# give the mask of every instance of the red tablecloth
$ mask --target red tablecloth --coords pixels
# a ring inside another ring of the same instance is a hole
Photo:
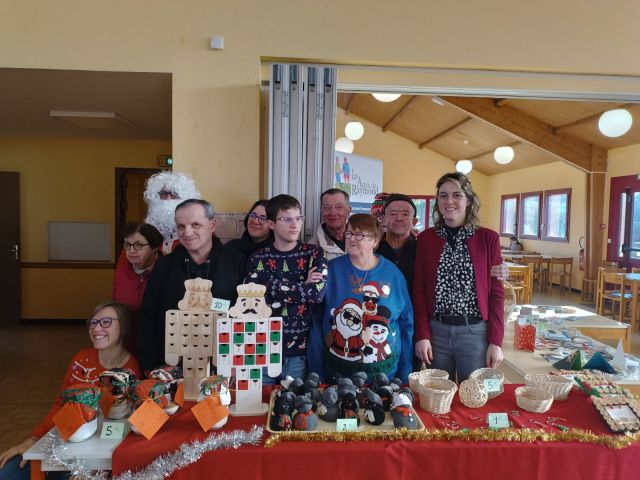
[[[250,447],[209,452],[196,463],[175,473],[173,479],[206,478],[278,479],[296,477],[337,479],[341,478],[358,479],[396,478],[403,479],[430,478],[508,479],[615,479],[640,479],[640,443],[618,450],[587,443],[543,442],[522,443],[493,441],[479,442],[456,440],[423,442],[399,441],[350,442],[283,442],[272,448]],[[533,418],[545,424],[548,415],[568,419],[563,424],[597,433],[609,434],[608,429],[585,395],[574,390],[567,401],[554,403],[550,411],[543,414],[533,414],[517,409],[513,392],[517,385],[505,385],[505,392],[481,409],[465,408],[456,396],[448,419],[435,417],[417,408],[418,413],[427,428],[444,427],[443,423],[454,420],[464,427],[477,428],[487,424],[470,418],[474,416],[485,419],[489,412],[506,412],[515,426],[541,427],[528,421]],[[183,443],[207,437],[187,407],[173,417],[151,441],[130,434],[113,453],[113,474],[145,467],[161,454],[174,451]],[[248,429],[254,424],[265,425],[267,416],[255,417],[231,417],[223,430]],[[520,416],[511,415],[512,410],[519,410]],[[558,431],[555,427],[549,426],[548,431]]]

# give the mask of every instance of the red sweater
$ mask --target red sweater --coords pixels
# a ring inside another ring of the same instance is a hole
[[[55,402],[47,415],[40,424],[35,427],[32,433],[32,436],[39,439],[54,426],[53,418],[63,405],[62,400],[62,394],[65,389],[76,383],[88,383],[97,384],[100,374],[107,369],[101,365],[99,361],[98,350],[94,348],[85,348],[76,354],[71,361],[67,369],[64,380],[61,386]],[[132,370],[138,378],[142,378],[140,368],[137,359],[131,354],[129,359],[122,367]]]
[[[140,308],[148,280],[152,269],[147,269],[141,274],[136,273],[131,264],[127,261],[125,256],[125,261],[118,263],[115,270],[112,295],[113,299],[130,307],[133,312],[137,312]]]
[[[491,276],[491,267],[502,263],[499,239],[498,233],[485,228],[479,227],[474,235],[466,240],[467,246],[472,260],[477,292],[478,305],[483,319],[488,322],[487,329],[487,341],[497,346],[502,346],[504,331],[504,291],[502,283],[499,279]],[[435,294],[437,269],[446,240],[438,236],[435,228],[430,228],[418,235],[415,270],[413,303],[414,307],[414,342],[431,338],[429,319],[434,316],[435,308]]]

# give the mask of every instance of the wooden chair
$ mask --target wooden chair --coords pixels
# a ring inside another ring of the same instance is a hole
[[[633,267],[631,273],[640,273],[640,268],[637,268]]]
[[[538,284],[538,291],[541,292],[542,290],[542,280],[543,276],[542,265],[542,256],[538,255],[532,255],[530,256],[522,256],[518,263],[529,266],[531,268],[532,282],[532,292],[535,285]]]
[[[618,262],[614,261],[609,261],[603,260],[602,263],[602,267],[610,269],[615,269],[619,268],[619,266]]]
[[[508,280],[512,287],[516,295],[517,303],[520,304],[530,304],[531,302],[533,276],[531,267],[527,265],[521,266],[509,266],[508,269],[509,275]]]
[[[602,315],[606,316],[611,312],[611,318],[615,318],[616,303],[619,308],[619,321],[622,322],[627,318],[627,306],[631,306],[632,296],[627,289],[625,283],[624,272],[612,272],[604,271],[602,275],[603,289],[601,303]],[[610,312],[607,309],[607,301],[611,302],[612,308]]]
[[[550,264],[548,285],[550,290],[552,286],[553,278],[558,276],[558,283],[562,291],[565,287],[570,291],[572,287],[572,277],[573,257],[552,257]],[[561,267],[556,270],[555,266]]]
[[[620,268],[613,268],[599,267],[598,270],[597,284],[596,295],[596,301],[595,303],[596,311],[599,315],[603,315],[604,308],[603,303],[603,296],[607,293],[607,289],[605,289],[604,277],[604,273],[624,273],[626,269]]]

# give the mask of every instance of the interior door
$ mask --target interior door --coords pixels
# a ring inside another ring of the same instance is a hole
[[[640,268],[640,181],[636,175],[611,178],[608,246],[607,253],[607,260],[616,261],[628,268]]]
[[[0,325],[14,325],[20,323],[21,313],[21,289],[20,266],[20,199],[19,172],[0,172],[0,214],[0,305],[2,305],[2,315],[0,315]]]

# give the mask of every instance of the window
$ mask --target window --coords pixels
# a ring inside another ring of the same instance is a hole
[[[569,238],[570,205],[571,193],[571,189],[560,189],[558,190],[550,190],[544,192],[544,224],[542,225],[543,233],[543,240],[551,241],[568,242]]]
[[[522,193],[520,198],[519,227],[519,237],[526,239],[540,239],[541,208],[542,206],[542,192],[529,192],[527,193]]]
[[[516,235],[517,231],[518,201],[519,197],[518,193],[510,195],[503,195],[501,201],[501,210],[500,233],[501,236],[509,236]]]
[[[410,195],[410,197],[414,202],[416,206],[418,221],[414,228],[420,232],[428,228],[433,226],[433,220],[431,212],[432,212],[436,201],[435,197],[431,195]]]

